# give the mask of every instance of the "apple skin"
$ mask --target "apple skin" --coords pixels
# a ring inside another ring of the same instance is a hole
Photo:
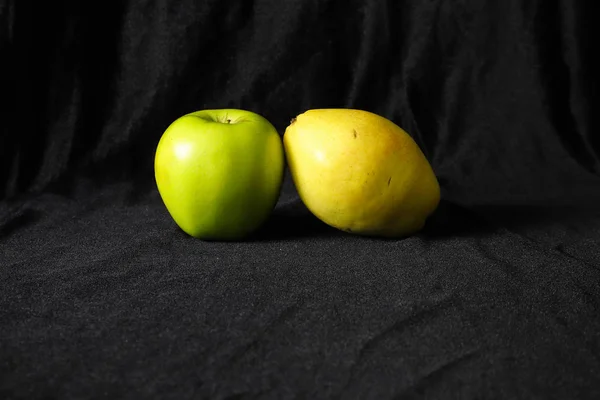
[[[156,183],[161,197],[172,218],[181,229],[192,237],[207,240],[240,240],[252,234],[266,221],[276,204],[279,197],[284,175],[285,156],[281,137],[271,123],[262,116],[250,111],[235,109],[211,109],[198,111],[178,117],[164,132],[157,146],[154,166]]]

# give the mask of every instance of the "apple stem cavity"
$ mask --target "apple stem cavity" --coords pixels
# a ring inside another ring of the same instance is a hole
[[[222,116],[218,116],[212,119],[215,122],[226,124],[230,124],[232,123],[232,119],[226,115]]]

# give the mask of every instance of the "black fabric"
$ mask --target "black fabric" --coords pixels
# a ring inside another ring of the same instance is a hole
[[[594,399],[600,397],[600,145],[598,137],[598,68],[593,45],[598,28],[590,1],[308,1],[206,1],[34,2],[4,0],[0,2],[3,115],[0,156],[0,393],[5,399],[136,398],[178,399],[195,398],[403,398]],[[310,108],[347,107],[366,109],[390,118],[413,135],[431,162],[442,186],[442,203],[423,231],[402,240],[383,240],[354,236],[328,227],[307,212],[287,174],[279,203],[267,224],[256,235],[241,242],[204,242],[185,235],[172,221],[158,195],[153,176],[153,154],[163,130],[178,116],[198,109],[233,107],[254,111],[268,118],[282,134],[292,117]]]

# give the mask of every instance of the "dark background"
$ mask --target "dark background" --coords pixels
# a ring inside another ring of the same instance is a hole
[[[0,147],[0,397],[8,399],[133,398],[278,398],[502,398],[599,398],[600,392],[600,212],[599,65],[593,38],[600,32],[591,1],[394,0],[362,1],[305,0],[56,2],[0,0],[0,67],[3,102]],[[432,164],[442,186],[442,203],[423,231],[402,241],[364,238],[337,231],[316,220],[300,202],[288,175],[274,215],[256,236],[236,243],[204,242],[186,236],[175,226],[157,194],[153,173],[154,150],[163,131],[176,117],[199,109],[239,107],[262,114],[282,133],[292,117],[310,108],[349,107],[370,110],[393,120],[413,136]]]

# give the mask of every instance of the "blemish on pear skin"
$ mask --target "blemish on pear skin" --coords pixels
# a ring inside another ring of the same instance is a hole
[[[387,185],[387,186],[391,186],[390,185],[392,178],[391,176],[388,180]]]
[[[353,135],[356,140],[358,134],[356,130],[354,128],[353,131]]]
[[[297,119],[295,117],[291,119],[290,124],[294,124],[295,123]]]

